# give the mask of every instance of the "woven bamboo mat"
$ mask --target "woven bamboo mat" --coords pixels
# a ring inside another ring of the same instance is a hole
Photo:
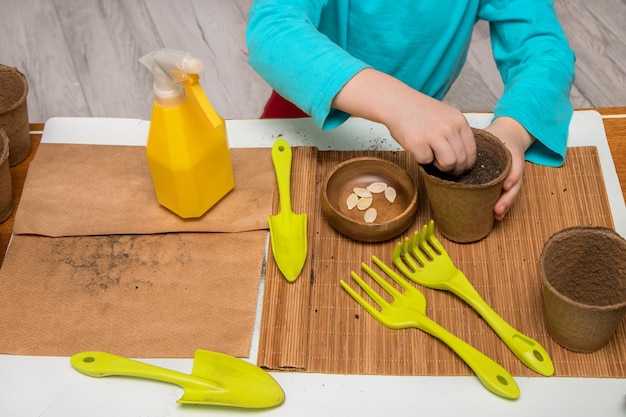
[[[374,155],[397,163],[417,179],[417,168],[412,158],[404,152],[358,151],[318,151],[314,148],[294,148],[292,172],[292,202],[295,212],[308,214],[309,240],[309,255],[301,277],[291,285],[281,276],[270,253],[267,266],[258,364],[269,369],[346,374],[419,375],[472,375],[471,370],[443,343],[417,329],[395,330],[387,329],[370,316],[340,288],[339,279],[351,282],[350,271],[361,273],[361,261],[375,267],[370,259],[373,254],[392,266],[391,252],[398,241],[418,230],[431,219],[423,185],[417,180],[420,205],[415,223],[404,234],[393,240],[376,244],[351,241],[333,230],[322,216],[318,203],[319,187],[330,168],[343,160],[364,155]],[[577,354],[564,349],[550,338],[545,329],[538,261],[545,240],[556,231],[573,225],[590,225],[613,226],[596,147],[570,148],[565,165],[557,169],[527,163],[523,188],[504,222],[498,222],[489,236],[476,244],[456,244],[436,234],[457,267],[463,271],[488,304],[515,328],[541,343],[551,355],[557,376],[626,377],[626,323],[622,324],[607,346],[592,354]],[[534,376],[538,375],[521,364],[477,313],[452,294],[417,286],[426,295],[428,316],[502,365],[516,376]],[[276,195],[274,205],[276,212],[278,200]]]

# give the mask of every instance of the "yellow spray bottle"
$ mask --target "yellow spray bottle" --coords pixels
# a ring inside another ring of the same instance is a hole
[[[234,188],[234,179],[224,120],[214,110],[203,91],[198,76],[202,69],[202,62],[186,52],[170,49],[159,49],[138,59],[154,74],[154,102],[146,149],[147,158],[158,202],[183,218],[195,218],[201,216]]]

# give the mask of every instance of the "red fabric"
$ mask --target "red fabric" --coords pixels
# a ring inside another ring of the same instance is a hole
[[[265,119],[280,118],[291,118],[310,117],[308,115],[295,105],[278,94],[274,90],[272,93],[266,105],[261,118]]]

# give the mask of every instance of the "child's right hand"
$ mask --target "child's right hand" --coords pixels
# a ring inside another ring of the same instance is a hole
[[[470,126],[461,112],[456,108],[415,91],[415,97],[408,97],[398,104],[397,108],[390,112],[388,119],[384,124],[388,127],[393,138],[421,164],[433,163],[439,170],[458,175],[473,167],[476,159],[476,146],[474,136]]]
[[[411,88],[393,77],[373,69],[365,69],[353,77],[336,96],[332,103],[334,107],[359,117],[385,124],[389,130],[393,138],[421,164],[434,163],[438,169],[458,175],[472,167],[476,157],[476,147],[472,130],[464,116],[458,109],[430,97]]]

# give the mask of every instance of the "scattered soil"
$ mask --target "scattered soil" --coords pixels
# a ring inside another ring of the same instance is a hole
[[[493,155],[482,150],[478,150],[476,156],[476,163],[471,169],[457,176],[438,170],[433,164],[425,165],[424,168],[427,173],[445,180],[456,182],[462,184],[471,184],[476,185],[488,182],[498,177],[501,173],[503,169]]]

